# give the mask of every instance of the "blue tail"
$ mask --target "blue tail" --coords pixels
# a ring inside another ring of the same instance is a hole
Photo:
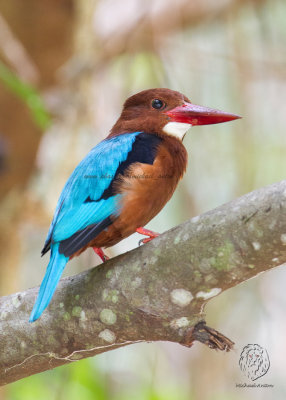
[[[68,262],[69,258],[58,252],[59,247],[59,243],[56,243],[51,246],[51,256],[50,261],[47,268],[45,276],[40,287],[37,299],[30,316],[29,322],[33,322],[37,320],[45,309],[49,304],[57,285],[67,262]]]

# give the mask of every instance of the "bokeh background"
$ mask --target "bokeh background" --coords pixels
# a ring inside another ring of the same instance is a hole
[[[142,89],[154,87],[167,87],[183,92],[195,103],[243,115],[243,119],[232,123],[191,129],[184,141],[189,153],[189,165],[187,173],[171,201],[149,225],[151,229],[162,232],[190,218],[257,188],[284,179],[286,170],[286,0],[0,0],[0,294],[5,295],[37,285],[41,282],[49,258],[40,258],[40,253],[58,196],[66,179],[75,166],[93,146],[105,137],[118,116],[124,99]],[[171,343],[149,343],[129,346],[19,381],[0,390],[0,398],[4,400],[92,400],[189,400],[286,399],[286,347],[285,342],[286,320],[285,268],[279,267],[222,294],[210,302],[207,308],[207,321],[235,341],[237,349],[230,354],[216,353],[197,343],[191,350]],[[238,364],[241,349],[249,343],[257,343],[267,349],[271,364],[269,372],[256,383],[275,385],[271,388],[237,388],[236,383],[251,383],[240,371]],[[65,274],[74,274],[98,264],[98,260],[91,250],[70,263]],[[137,246],[139,237],[135,235],[107,251],[111,257]]]

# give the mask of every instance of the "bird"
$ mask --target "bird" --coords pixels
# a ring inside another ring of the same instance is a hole
[[[131,96],[125,101],[121,115],[106,138],[96,145],[76,167],[65,184],[58,201],[42,252],[42,256],[50,250],[50,260],[29,320],[33,322],[39,318],[50,302],[67,262],[91,246],[104,262],[108,259],[101,248],[107,248],[136,232],[146,236],[141,242],[146,243],[159,235],[143,227],[156,216],[172,196],[186,169],[187,163],[187,151],[182,142],[186,133],[191,126],[213,124],[236,120],[241,116],[193,104],[187,97],[179,92],[166,88],[146,89]]]

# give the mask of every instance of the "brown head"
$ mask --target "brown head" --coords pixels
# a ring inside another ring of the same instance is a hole
[[[112,136],[128,132],[134,132],[139,131],[161,135],[172,135],[182,140],[186,132],[191,126],[198,125],[214,124],[233,120],[241,117],[236,115],[213,109],[192,104],[188,98],[179,92],[164,88],[152,89],[142,91],[128,98],[124,104],[122,114],[112,129],[110,136]]]

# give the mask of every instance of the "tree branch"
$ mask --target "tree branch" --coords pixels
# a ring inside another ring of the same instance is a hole
[[[38,288],[0,298],[0,384],[5,384],[39,372],[136,342],[146,341],[167,340],[190,346],[195,339],[212,347],[227,350],[232,347],[232,342],[204,324],[203,308],[210,298],[264,271],[286,262],[286,180],[279,183],[260,189],[184,223],[143,246],[115,258],[102,265],[70,278],[62,279],[49,307],[38,321],[32,324],[28,323],[28,318],[37,294]]]

